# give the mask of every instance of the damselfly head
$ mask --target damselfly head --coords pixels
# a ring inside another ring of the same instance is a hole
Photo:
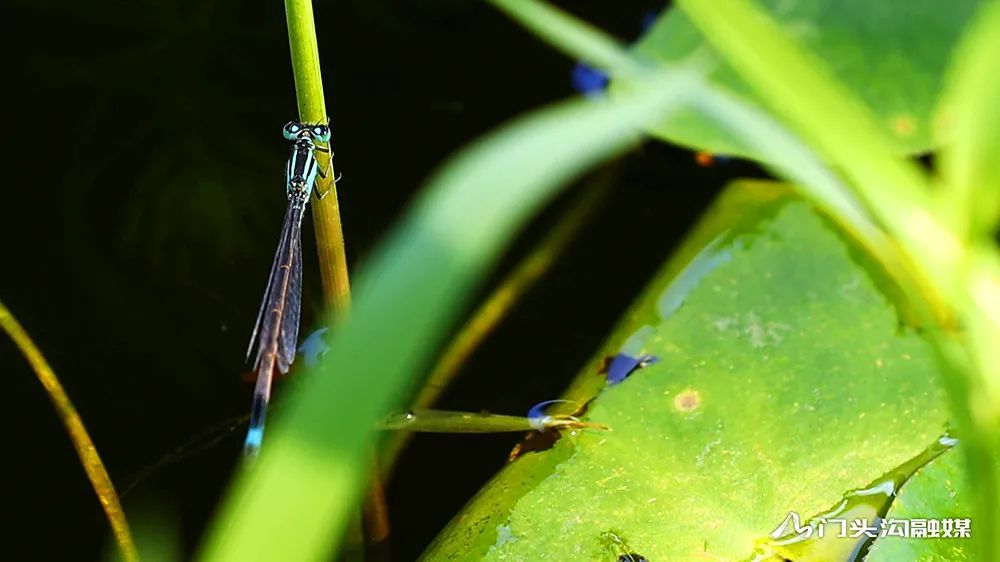
[[[329,142],[331,135],[329,127],[322,124],[307,125],[293,121],[286,124],[283,129],[283,136],[288,140],[295,140],[303,138],[310,138],[319,142]]]
[[[304,128],[300,123],[292,121],[286,124],[283,128],[283,136],[288,140],[296,140],[301,134]]]

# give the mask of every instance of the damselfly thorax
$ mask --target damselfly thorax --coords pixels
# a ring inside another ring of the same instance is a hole
[[[319,170],[319,166],[315,156],[316,145],[311,138],[304,137],[296,139],[291,154],[286,164],[286,185],[287,195],[290,202],[298,201],[303,204],[307,203],[314,187]]]

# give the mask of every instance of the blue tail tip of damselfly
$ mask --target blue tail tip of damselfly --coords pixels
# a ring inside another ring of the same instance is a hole
[[[244,455],[247,457],[256,457],[260,450],[263,438],[263,428],[259,427],[249,428],[244,444]]]

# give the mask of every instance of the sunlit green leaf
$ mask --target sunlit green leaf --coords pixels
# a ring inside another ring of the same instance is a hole
[[[580,432],[564,435],[552,450],[524,455],[501,473],[426,553],[427,560],[440,560],[464,551],[484,560],[614,560],[600,537],[612,530],[650,560],[746,559],[792,510],[805,518],[830,508],[849,490],[862,487],[918,454],[943,431],[947,415],[930,345],[900,325],[896,311],[876,287],[876,281],[853,259],[850,247],[804,203],[781,200],[748,210],[756,222],[713,226],[718,235],[678,276],[659,276],[601,353],[616,354],[627,341],[661,360],[635,373],[621,385],[602,389],[585,417],[612,427],[610,433]],[[596,360],[585,368],[574,391],[601,386]]]
[[[941,90],[951,51],[975,10],[978,0],[885,2],[862,0],[764,0],[758,4],[788,32],[825,61],[836,77],[870,107],[898,151],[910,153],[927,151],[935,146],[933,112]],[[712,49],[682,11],[675,8],[665,12],[634,48],[639,55],[657,60],[676,61],[692,56],[709,55]],[[718,153],[758,156],[755,147],[732,137],[717,123],[695,112],[682,112],[665,120],[654,131],[666,140]],[[759,103],[760,98],[727,63],[720,61],[711,81],[724,88]],[[805,97],[815,92],[789,81],[787,89]],[[745,47],[751,53],[756,46],[749,42]]]
[[[958,447],[941,456],[916,473],[902,488],[885,519],[900,531],[904,531],[908,537],[890,536],[877,538],[870,550],[866,562],[892,562],[904,560],[911,562],[958,562],[976,559],[973,541],[959,536],[960,524],[955,520],[967,520],[970,534],[989,531],[974,525],[974,505],[966,474],[962,447]],[[914,537],[914,519],[926,529],[928,520],[935,520],[928,537]]]

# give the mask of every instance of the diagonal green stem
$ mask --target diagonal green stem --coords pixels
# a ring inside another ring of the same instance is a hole
[[[582,228],[593,216],[609,194],[611,185],[606,179],[601,179],[587,189],[551,230],[515,267],[483,301],[450,341],[433,366],[424,384],[411,404],[411,408],[424,409],[432,407],[442,393],[459,375],[462,367],[479,346],[496,328],[520,300],[551,267]],[[382,450],[383,472],[388,472],[413,435],[409,432],[399,432],[389,436]]]
[[[14,342],[30,364],[47,393],[66,429],[109,522],[123,558],[127,562],[138,562],[139,558],[123,509],[110,477],[80,417],[54,372],[29,336],[5,306],[0,302],[0,326]]]

